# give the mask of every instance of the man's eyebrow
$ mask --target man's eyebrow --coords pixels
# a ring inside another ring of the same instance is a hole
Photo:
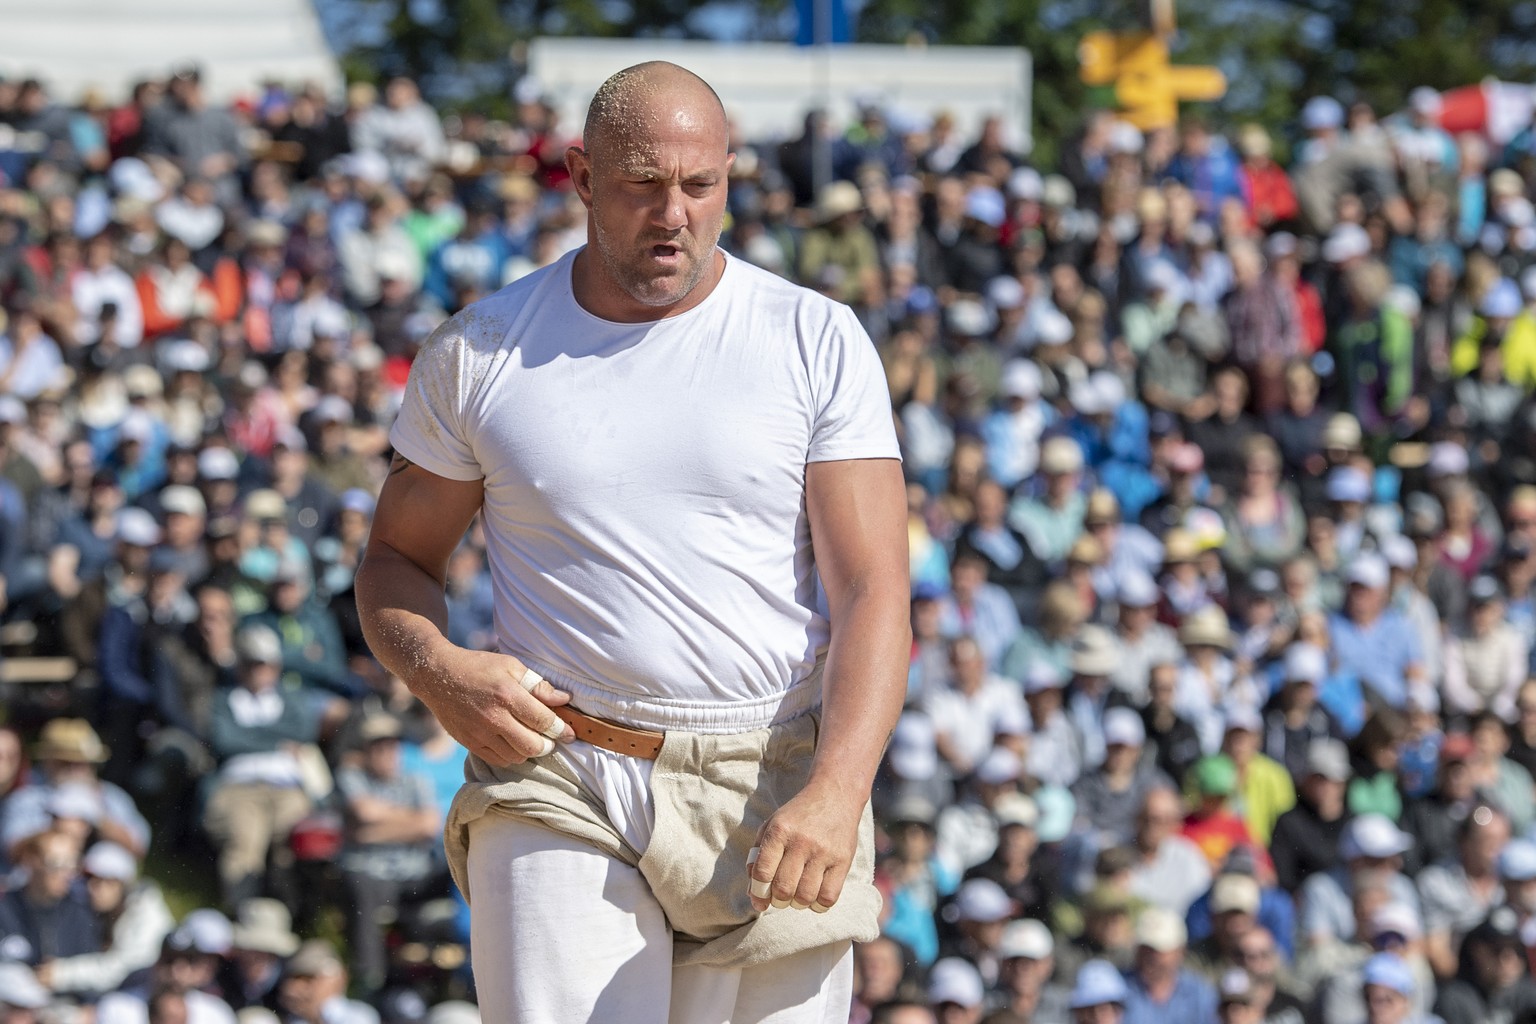
[[[634,165],[620,168],[621,174],[627,177],[640,177],[656,180],[672,180],[673,176],[671,172],[653,165]],[[703,168],[683,173],[678,180],[692,182],[716,182],[723,176],[719,168]]]

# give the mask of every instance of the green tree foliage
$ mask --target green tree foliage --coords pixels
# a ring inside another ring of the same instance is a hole
[[[1206,113],[1218,126],[1251,120],[1267,125],[1284,139],[1305,99],[1321,94],[1368,101],[1382,114],[1402,108],[1410,88],[1423,83],[1443,89],[1470,84],[1491,76],[1513,81],[1536,82],[1536,0],[1183,0],[1177,4],[1179,31],[1172,47],[1175,62],[1220,66],[1230,82],[1227,97]],[[870,0],[858,22],[861,42],[925,41],[961,45],[1023,45],[1033,53],[1035,65],[1033,125],[1038,161],[1048,166],[1055,158],[1055,144],[1081,127],[1085,111],[1110,102],[1108,91],[1086,91],[1077,78],[1076,46],[1085,33],[1098,29],[1133,30],[1142,23],[1137,3],[1125,0]]]
[[[1275,129],[1283,142],[1306,98],[1320,94],[1366,99],[1382,114],[1402,107],[1409,88],[1423,83],[1446,89],[1489,77],[1536,82],[1536,0],[1180,0],[1173,55],[1181,63],[1218,65],[1230,80],[1229,95],[1206,114],[1219,126],[1253,119]],[[748,12],[749,38],[774,39],[793,32],[793,17],[785,18],[788,0],[567,0],[347,0],[385,15],[385,39],[346,55],[348,74],[369,80],[404,71],[422,80],[430,97],[447,106],[474,105],[491,113],[504,113],[522,46],[537,35],[620,37],[702,37],[709,22],[698,15],[707,8],[727,7]],[[1108,90],[1086,90],[1077,77],[1077,44],[1092,29],[1133,30],[1141,24],[1141,0],[868,0],[857,12],[857,35],[860,42],[1023,46],[1033,53],[1036,160],[1049,166],[1059,143],[1080,128],[1086,111],[1109,102]]]

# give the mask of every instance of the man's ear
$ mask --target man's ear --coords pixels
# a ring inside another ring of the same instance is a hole
[[[573,146],[567,149],[565,156],[566,167],[576,191],[584,204],[590,206],[592,192],[591,188],[592,166],[590,156],[579,147]]]

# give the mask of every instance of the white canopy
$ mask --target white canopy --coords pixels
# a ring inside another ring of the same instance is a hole
[[[134,80],[165,76],[173,65],[190,60],[200,64],[209,99],[224,102],[241,95],[256,96],[259,83],[270,78],[286,82],[317,81],[331,94],[340,95],[341,75],[309,0],[0,0],[0,73],[9,78],[36,77],[45,82],[56,100],[74,104],[89,87],[104,89],[112,103],[125,99]]]

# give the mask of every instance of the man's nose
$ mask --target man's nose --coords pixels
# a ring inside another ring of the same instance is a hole
[[[665,186],[655,212],[656,223],[670,231],[677,231],[686,226],[688,220],[685,205],[685,197],[681,184]]]

